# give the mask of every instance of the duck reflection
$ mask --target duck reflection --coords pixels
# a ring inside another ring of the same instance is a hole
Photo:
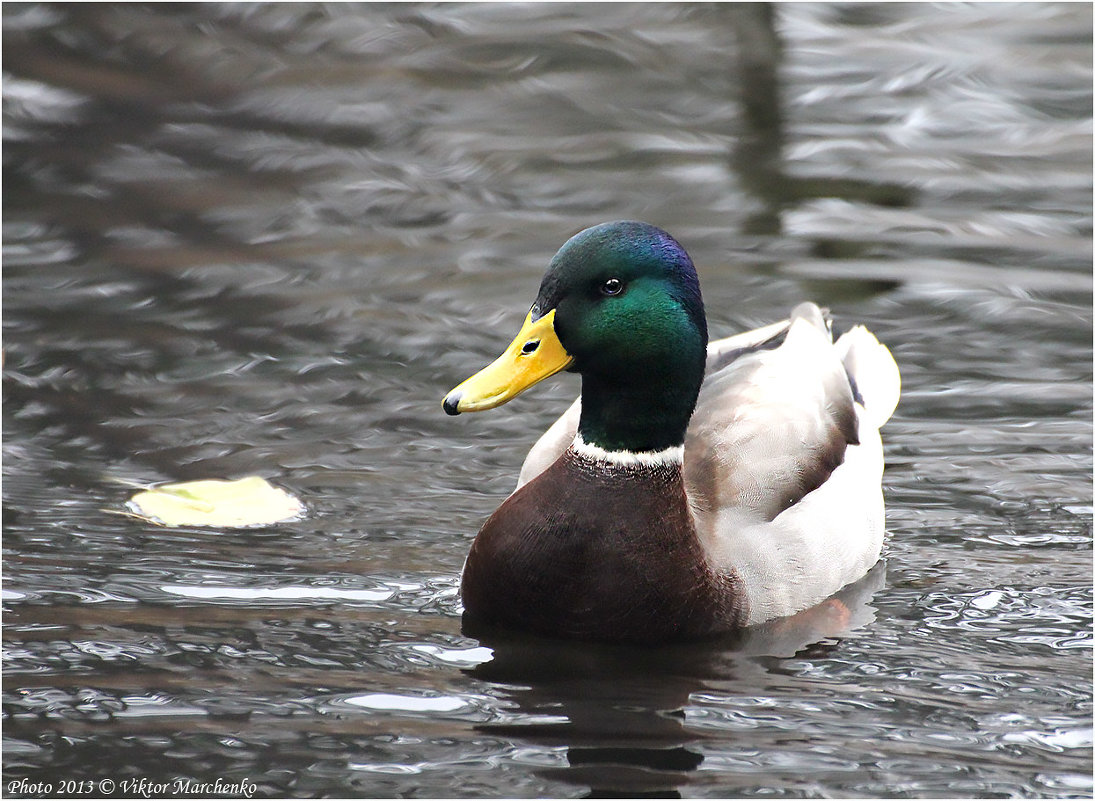
[[[687,711],[692,693],[717,688],[723,692],[747,692],[764,684],[772,659],[791,657],[807,648],[836,649],[840,637],[873,621],[874,613],[869,601],[885,580],[885,562],[880,562],[867,576],[818,605],[793,616],[713,639],[649,647],[558,640],[500,630],[465,618],[464,632],[493,650],[493,659],[468,670],[468,674],[501,686],[495,692],[515,704],[514,715],[528,718],[529,723],[480,724],[478,731],[542,746],[566,748],[568,767],[539,770],[543,778],[589,788],[588,797],[680,797],[679,789],[704,761],[702,744],[706,735],[687,726]]]

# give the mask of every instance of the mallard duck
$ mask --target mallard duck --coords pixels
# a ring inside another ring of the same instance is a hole
[[[797,305],[787,320],[710,343],[697,273],[685,249],[665,231],[643,222],[617,221],[590,227],[568,240],[552,259],[518,336],[497,360],[449,392],[442,405],[450,415],[495,408],[545,378],[565,369],[581,375],[581,396],[528,453],[515,491],[484,523],[468,554],[460,584],[465,613],[471,620],[571,638],[652,642],[695,637],[746,627],[808,609],[864,575],[879,558],[884,536],[881,428],[898,404],[900,372],[887,348],[860,325],[833,342],[827,318],[813,302]]]

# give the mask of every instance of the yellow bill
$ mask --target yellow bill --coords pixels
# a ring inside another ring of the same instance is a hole
[[[444,409],[449,415],[490,409],[505,403],[534,384],[566,368],[573,362],[573,358],[560,343],[553,326],[555,309],[533,322],[531,311],[517,336],[500,357],[491,364],[465,381],[448,393],[443,402]]]

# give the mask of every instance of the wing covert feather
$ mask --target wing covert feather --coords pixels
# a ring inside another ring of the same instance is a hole
[[[744,355],[706,378],[686,438],[685,478],[697,512],[737,508],[753,519],[770,520],[822,484],[843,460],[847,445],[857,443],[856,414],[849,381],[823,324],[820,328],[807,318],[794,321],[782,346],[772,350],[761,350]]]

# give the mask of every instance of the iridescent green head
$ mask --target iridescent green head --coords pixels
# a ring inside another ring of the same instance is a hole
[[[706,355],[707,329],[697,275],[688,254],[668,233],[642,222],[620,221],[593,226],[572,237],[552,259],[521,334],[499,360],[451,392],[445,402],[446,411],[457,413],[496,406],[546,376],[565,368],[582,374],[582,414],[579,431],[585,441],[608,450],[653,451],[681,444],[702,380]]]

